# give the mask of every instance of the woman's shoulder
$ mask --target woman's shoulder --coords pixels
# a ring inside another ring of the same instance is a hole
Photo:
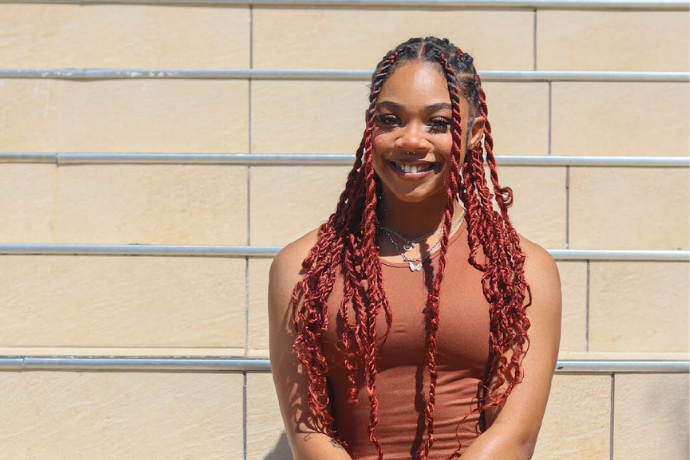
[[[283,305],[286,296],[290,296],[296,284],[301,280],[303,275],[302,268],[302,263],[308,254],[310,249],[316,244],[318,233],[318,229],[314,229],[286,246],[276,255],[271,265],[269,275],[269,297],[278,300],[278,302],[268,302]]]
[[[274,259],[271,266],[271,272],[276,271],[280,273],[286,272],[288,273],[297,274],[301,272],[301,266],[303,261],[306,257],[310,249],[316,244],[318,235],[318,228],[311,231],[294,241],[288,244],[280,250]]]
[[[519,235],[520,241],[520,246],[526,258],[526,264],[538,264],[553,265],[555,268],[555,261],[548,251],[538,244],[528,239],[522,235]]]
[[[560,279],[556,262],[548,251],[539,245],[520,235],[520,245],[525,257],[524,273],[533,295],[540,297],[556,299],[560,299],[561,294]]]

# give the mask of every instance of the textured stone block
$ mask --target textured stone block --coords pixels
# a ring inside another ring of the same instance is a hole
[[[610,460],[611,377],[607,375],[556,375],[553,379],[553,384],[548,405],[533,458],[535,460]]]
[[[268,277],[271,263],[273,259],[261,259],[255,258],[249,260],[248,277],[249,277],[248,300],[248,349],[268,355]]]
[[[55,219],[57,240],[64,243],[123,244],[246,244],[247,224],[247,168],[242,166],[182,165],[91,165],[62,167],[58,169],[57,209]]]
[[[562,327],[560,347],[560,351],[586,351],[587,347],[586,339],[587,319],[587,262],[566,262],[560,261],[558,265],[561,281],[563,303],[562,308]]]
[[[253,10],[253,63],[256,68],[339,68],[374,69],[375,65],[388,50],[411,37],[423,37],[432,34],[441,37],[446,37],[474,57],[480,70],[496,69],[533,70],[534,13],[530,11],[473,11],[463,10],[441,11],[373,9],[287,9],[258,7]],[[487,24],[491,24],[491,30],[501,30],[500,34],[487,33]]]
[[[0,113],[0,121],[5,127],[0,134],[0,149],[5,151],[116,152],[171,152],[246,153],[248,148],[248,81],[166,80],[117,80],[89,82],[24,80],[0,80],[0,99],[7,109]]]
[[[662,168],[570,168],[570,190],[569,237],[570,247],[574,249],[688,249],[688,202],[688,169]]]
[[[19,68],[111,68],[115,67],[136,68],[232,68],[249,67],[249,8],[229,8],[134,5],[68,5],[2,4],[0,8],[0,67]]]
[[[536,19],[537,53],[537,70],[632,71],[688,71],[688,13],[684,11],[591,11],[538,10]]]
[[[0,439],[5,457],[24,460],[69,459],[77,460],[104,459],[151,459],[155,458],[214,459],[243,458],[242,374],[106,372],[0,372],[0,390],[4,396],[4,402],[0,407],[1,432]]]
[[[246,153],[248,148],[248,81],[165,80],[157,81],[135,80],[131,81],[104,81],[87,83],[71,82],[54,82],[61,85],[60,117],[58,121],[60,132],[59,151],[145,152],[171,152]]]
[[[557,155],[634,156],[685,156],[688,152],[689,127],[690,123],[688,83],[596,82],[561,83],[552,83],[552,97],[551,154]]]
[[[246,456],[247,460],[292,460],[291,454],[280,413],[278,402],[271,374],[252,373],[247,375],[247,418],[246,422],[247,438],[247,449]]]
[[[650,460],[661,460],[670,459],[687,460],[689,455],[688,374],[616,374],[615,379],[615,405],[613,451],[615,460],[644,458]]]
[[[519,233],[548,249],[561,248],[565,247],[566,215],[566,183],[565,168],[557,167],[499,167],[499,179],[502,186],[508,186],[513,189],[515,202],[509,213],[511,219]]]
[[[250,213],[251,217],[251,245],[285,245],[317,227],[326,220],[335,209],[340,194],[343,190],[349,169],[348,167],[317,167],[286,166],[282,167],[259,167],[251,169]]]
[[[2,256],[0,277],[3,281],[0,293],[0,347],[245,347],[245,260],[227,258],[83,256],[17,256]]]
[[[59,83],[47,80],[20,80],[0,79],[0,103],[2,107],[0,111],[0,151],[10,152],[19,151],[54,152],[58,144],[59,132],[57,120],[60,112],[59,99]]]
[[[591,351],[646,352],[688,352],[688,280],[689,276],[688,263],[678,262],[592,262],[590,266],[590,301],[589,342]]]
[[[483,84],[486,94],[490,120],[494,139],[494,155],[547,155],[549,146],[549,90],[548,83],[511,83],[489,82]]]
[[[0,216],[3,216],[3,223],[0,227],[0,242],[6,244],[29,243],[45,243],[52,242],[54,237],[54,212],[55,206],[54,183],[56,175],[56,166],[47,164],[0,164]]]
[[[252,83],[252,153],[343,153],[354,154],[359,146],[365,126],[365,111],[369,105],[368,100],[369,91],[366,82],[296,81],[257,81]]]

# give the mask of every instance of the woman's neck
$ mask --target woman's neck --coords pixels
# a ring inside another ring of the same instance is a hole
[[[385,227],[411,239],[415,239],[427,234],[435,232],[442,224],[445,205],[445,196],[416,203],[405,202],[395,199],[387,198],[384,194],[379,205],[380,212],[379,216],[380,224]],[[462,208],[459,203],[455,202],[454,217],[458,216]]]

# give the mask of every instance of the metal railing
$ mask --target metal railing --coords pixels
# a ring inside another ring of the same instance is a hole
[[[37,356],[0,356],[0,371],[98,371],[138,371],[142,372],[157,371],[200,372],[270,372],[270,362],[267,358],[202,357],[95,357],[51,356],[47,357]],[[558,373],[690,373],[690,362],[686,360],[558,360],[555,371]]]
[[[505,8],[512,9],[568,9],[583,10],[592,9],[671,10],[684,11],[688,10],[688,2],[680,0],[310,0],[158,0],[0,0],[0,3],[28,3],[94,5],[105,4],[178,5],[203,7],[208,6],[250,6],[269,7],[368,8],[464,9],[470,9],[474,8],[485,9]]]
[[[197,153],[57,153],[21,152],[0,152],[0,163],[45,163],[61,165],[108,164],[143,164],[158,165],[181,164],[207,164],[261,166],[351,166],[355,157],[351,154],[219,154]],[[690,157],[645,157],[623,156],[496,156],[497,161],[503,166],[558,166],[591,167],[690,167]]]
[[[241,80],[307,80],[368,81],[371,77],[371,70],[351,69],[180,69],[138,69],[124,68],[90,69],[53,68],[41,69],[0,69],[0,79],[56,79],[81,81],[135,79],[184,79]],[[478,72],[483,81],[496,82],[634,82],[689,82],[690,72],[599,71],[533,71],[489,70]]]
[[[279,246],[187,245],[147,245],[143,244],[123,245],[93,244],[0,244],[0,255],[66,255],[89,256],[170,256],[250,258],[272,258],[283,248]],[[568,261],[648,261],[681,262],[690,261],[690,251],[686,250],[607,250],[585,249],[553,249],[549,250],[555,260]]]

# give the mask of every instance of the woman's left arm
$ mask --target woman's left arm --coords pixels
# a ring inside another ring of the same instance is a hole
[[[533,303],[527,309],[527,315],[530,321],[530,327],[528,331],[529,348],[523,360],[523,381],[515,386],[502,408],[487,411],[486,415],[489,428],[473,442],[462,456],[462,460],[526,460],[532,457],[538,434],[544,414],[558,354],[561,325],[561,294],[559,274],[555,262],[548,252],[539,246],[523,238],[521,244],[526,257],[525,264],[525,277],[531,289]]]

